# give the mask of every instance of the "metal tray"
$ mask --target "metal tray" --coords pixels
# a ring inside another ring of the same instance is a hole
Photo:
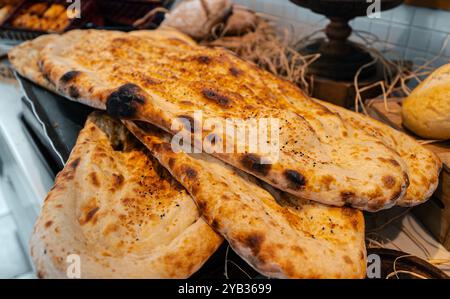
[[[47,161],[57,170],[61,170],[66,162],[75,143],[79,132],[83,127],[88,115],[93,109],[84,105],[70,101],[37,85],[22,76],[15,74],[24,94],[22,101],[24,110],[23,115],[24,121],[28,126],[30,130],[42,144],[47,151],[49,156],[52,161]]]

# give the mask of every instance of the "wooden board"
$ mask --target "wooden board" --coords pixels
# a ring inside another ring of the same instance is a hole
[[[450,141],[427,144],[423,145],[434,153],[439,157],[443,163],[443,169],[441,173],[439,185],[431,200],[413,209],[413,212],[430,231],[444,246],[448,250],[450,250]],[[398,130],[402,131],[421,141],[423,140],[406,129],[402,126],[401,109],[402,99],[398,98],[388,99],[387,104],[382,100],[373,100],[368,106],[368,113],[373,117],[393,127]]]

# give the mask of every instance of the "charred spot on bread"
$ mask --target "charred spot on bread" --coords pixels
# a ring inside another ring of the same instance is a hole
[[[342,191],[340,194],[343,201],[347,203],[354,199],[355,195],[355,193],[351,191]]]
[[[94,209],[88,210],[90,211],[86,214],[85,221],[85,222],[89,222],[94,216],[98,211],[101,208],[97,207],[92,208]]]
[[[80,93],[77,87],[73,85],[71,85],[70,87],[69,85],[68,93],[70,97],[74,99],[78,99],[80,97]]]
[[[122,174],[113,174],[113,183],[114,187],[119,188],[121,187],[124,181],[124,178]]]
[[[90,207],[86,207],[84,210],[86,211],[82,213],[85,214],[79,219],[79,223],[82,225],[86,224],[87,223],[92,220],[95,222],[93,219],[95,215],[98,211],[100,209],[99,207],[95,205],[91,205]]]
[[[393,188],[395,186],[396,182],[395,178],[390,175],[386,175],[382,177],[382,181],[385,187],[389,189]]]
[[[74,171],[75,170],[76,170],[79,165],[81,161],[81,158],[78,158],[74,160],[68,165],[70,169]]]
[[[123,85],[109,95],[107,99],[106,106],[108,114],[114,117],[130,118],[135,116],[139,106],[144,104],[146,100],[141,88],[133,83],[128,83]]]
[[[254,154],[245,154],[242,158],[241,160],[241,164],[247,169],[262,175],[267,175],[271,169],[271,165],[267,164],[261,163],[261,157],[258,156]]]
[[[304,186],[305,186],[306,182],[306,180],[304,176],[300,173],[298,171],[292,170],[285,170],[283,174],[284,174],[284,177],[288,180],[289,184],[289,188],[294,189],[299,189]]]
[[[254,233],[244,237],[242,240],[242,243],[251,250],[252,253],[256,258],[261,250],[262,244],[263,243],[265,238],[263,234],[258,233]]]
[[[82,73],[81,72],[74,70],[70,71],[69,71],[60,77],[59,82],[64,85],[71,82],[72,81],[78,76]]]
[[[201,56],[197,56],[196,59],[199,63],[204,64],[209,64],[212,60],[212,58],[208,56],[204,55],[199,55]]]
[[[89,175],[90,180],[93,186],[98,187],[100,186],[100,182],[99,181],[96,173],[95,172],[91,172]]]
[[[230,67],[229,70],[232,76],[233,75],[235,77],[237,77],[243,73],[243,71],[235,67]]]
[[[48,228],[53,224],[53,221],[49,220],[51,221],[47,221],[45,224],[45,227]]]
[[[183,170],[187,177],[188,178],[192,180],[192,179],[196,179],[198,175],[196,170],[192,168],[189,166],[185,166]]]
[[[212,101],[222,107],[228,107],[231,105],[231,101],[229,97],[218,92],[218,91],[211,88],[205,88],[203,89],[202,90],[202,95],[207,99]]]
[[[398,161],[397,161],[394,159],[389,159],[389,161],[392,165],[396,167],[400,167],[401,166]]]

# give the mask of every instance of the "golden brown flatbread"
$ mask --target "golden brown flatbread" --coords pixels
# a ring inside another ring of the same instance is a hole
[[[48,35],[43,35],[33,40],[25,42],[15,47],[8,52],[8,57],[10,62],[14,68],[19,74],[28,79],[43,87],[48,89],[52,91],[56,91],[54,85],[48,81],[40,70],[38,63],[39,63],[39,53],[47,44],[56,39],[59,36],[55,34],[50,34]]]
[[[277,191],[268,185],[241,171],[207,154],[187,154],[183,152],[176,153],[171,149],[170,135],[145,123],[134,123],[126,120],[125,125],[148,147],[151,152],[191,194],[195,200],[204,219],[227,240],[233,249],[256,270],[269,277],[286,278],[365,278],[366,256],[364,237],[364,219],[361,211],[347,207],[331,207],[310,201],[296,198],[283,192]]]
[[[424,202],[429,199],[436,189],[439,182],[439,175],[442,165],[440,159],[432,152],[421,145],[415,140],[409,136],[386,125],[372,118],[329,103],[324,101],[315,100],[340,115],[342,119],[357,129],[366,132],[379,139],[388,146],[397,152],[406,164],[410,183],[405,196],[398,201],[396,205],[403,206],[414,206]]]
[[[55,184],[45,201],[30,242],[31,254],[38,276],[42,278],[67,278],[68,265],[65,259],[70,255],[78,255],[80,259],[81,278],[185,278],[196,272],[215,251],[223,240],[200,216],[195,203],[183,187],[173,179],[170,175],[127,130],[121,123],[100,113],[93,113],[88,119],[65,168],[58,174]]]
[[[144,37],[135,32],[131,34],[120,32],[87,30],[65,33],[40,52],[42,70],[53,84],[62,92],[73,99],[99,108],[106,107],[110,114],[118,117],[148,121],[172,133],[180,132],[171,128],[172,122],[177,117],[186,117],[194,123],[200,121],[193,116],[193,111],[202,110],[204,118],[219,117],[223,118],[256,119],[271,117],[280,120],[279,158],[275,159],[258,151],[227,154],[213,153],[216,157],[263,180],[272,185],[297,196],[336,206],[348,205],[371,211],[391,207],[404,196],[408,183],[407,167],[398,154],[377,139],[348,125],[335,113],[306,97],[297,87],[270,74],[224,50],[201,47],[169,35],[163,39],[158,31],[155,38],[147,31]],[[204,132],[204,138],[212,134],[230,140],[220,129],[215,128],[210,132]],[[300,104],[293,106],[290,100],[293,96]]]

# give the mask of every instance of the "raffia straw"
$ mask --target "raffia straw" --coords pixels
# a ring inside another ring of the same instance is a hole
[[[387,103],[389,97],[396,93],[400,93],[400,95],[407,96],[411,94],[412,90],[407,86],[407,82],[414,79],[418,84],[422,82],[421,77],[425,77],[431,74],[434,69],[431,65],[433,63],[442,56],[450,40],[450,35],[448,35],[442,44],[438,54],[429,60],[423,59],[425,61],[413,70],[408,70],[404,67],[402,62],[394,63],[385,59],[383,54],[374,48],[373,44],[378,43],[382,43],[379,38],[368,32],[364,31],[354,31],[355,35],[362,39],[365,45],[358,45],[362,48],[370,53],[384,65],[384,77],[382,81],[370,85],[370,88],[360,88],[358,78],[361,71],[369,65],[362,66],[355,76],[354,84],[356,92],[355,95],[355,110],[359,113],[359,105],[362,105],[362,110],[365,112],[364,106],[362,104],[361,92],[368,90],[375,87],[380,86],[382,90],[382,96],[385,108],[387,112],[395,113],[399,112],[391,110]],[[390,69],[394,69],[396,74],[394,78]]]
[[[396,249],[401,251],[401,248],[396,245],[393,241],[378,235],[377,238],[378,236],[380,240],[378,240],[368,237],[366,237],[367,247],[370,248],[386,248],[386,245],[384,244],[388,244],[392,246]],[[384,242],[385,238],[387,242],[386,243]]]
[[[379,231],[383,229],[397,220],[405,216],[412,208],[408,208],[397,215],[393,217],[381,225],[373,229],[367,230],[367,232],[375,232]]]
[[[370,238],[366,238],[366,239],[368,242],[368,247],[371,248],[382,248],[385,246],[382,243],[374,239]],[[374,245],[376,246],[373,246]]]
[[[228,271],[228,256],[230,245],[228,245],[226,250],[225,261],[224,270],[224,274],[227,280],[228,278],[229,280]]]
[[[303,55],[296,51],[291,37],[293,30],[287,27],[283,27],[278,29],[270,21],[260,18],[255,26],[254,31],[238,37],[230,37],[226,36],[225,27],[223,23],[218,24],[212,28],[211,40],[202,41],[200,43],[215,46],[222,46],[234,52],[244,59],[251,61],[270,72],[299,85],[302,89],[308,93],[312,91],[311,85],[307,79],[307,72],[308,66],[320,57],[320,54]]]
[[[401,248],[393,241],[387,237],[374,232],[370,232],[372,233],[366,233],[366,239],[368,242],[368,248],[386,248],[387,243],[388,244],[401,251]],[[373,236],[374,238],[369,237],[369,236]],[[377,246],[372,246],[372,245],[376,245]]]
[[[400,227],[401,231],[405,233],[408,237],[414,243],[422,250],[425,255],[427,259],[431,259],[431,255],[427,248],[405,227]]]
[[[402,274],[401,273],[405,274],[409,274],[418,278],[423,279],[428,279],[428,278],[422,275],[418,274],[417,273],[405,270],[397,270],[394,272],[389,273],[386,277],[386,279],[390,279],[391,277],[395,275],[397,278],[398,279],[399,279],[398,274]]]
[[[225,47],[242,57],[279,76],[298,84],[306,93],[311,94],[314,84],[314,77],[307,74],[309,65],[319,58],[320,54],[303,55],[296,51],[300,46],[323,38],[315,36],[324,33],[322,28],[300,38],[298,42],[291,42],[293,28],[275,26],[270,20],[277,20],[272,16],[258,12],[259,21],[255,25],[255,30],[240,37],[229,38],[224,31],[224,23],[217,24],[212,31],[212,40],[203,41],[203,43]],[[426,77],[434,70],[430,65],[442,56],[450,39],[450,35],[445,39],[438,54],[429,60],[424,60],[423,64],[418,66],[413,70],[408,70],[401,59],[397,62],[387,60],[381,51],[375,49],[374,44],[384,43],[377,36],[367,31],[356,30],[352,32],[359,38],[364,41],[364,45],[357,45],[367,51],[379,62],[383,65],[383,79],[368,86],[360,87],[359,77],[363,69],[376,62],[364,65],[358,70],[354,78],[355,92],[355,109],[358,113],[360,108],[367,115],[367,110],[362,98],[362,92],[375,88],[380,88],[386,112],[395,113],[399,112],[389,107],[388,98],[394,95],[407,96],[412,92],[406,83],[414,79],[418,84],[422,81],[421,77]]]
[[[401,251],[402,249],[397,246],[393,241],[388,238],[376,233],[389,225],[396,225],[397,229],[405,233],[406,236],[423,252],[425,256],[424,260],[434,265],[439,266],[450,264],[450,259],[433,259],[430,253],[423,243],[419,240],[407,229],[403,225],[398,225],[394,222],[409,212],[411,208],[408,209],[397,215],[381,225],[374,229],[366,231],[366,239],[368,242],[368,248],[388,248],[385,246],[390,245]],[[410,273],[408,274],[414,275],[414,273]],[[413,256],[412,254],[407,256]],[[401,273],[398,270],[397,273]]]
[[[169,10],[163,7],[156,7],[148,12],[141,18],[135,21],[133,24],[134,27],[138,28],[143,25],[154,16],[157,12],[167,13]]]
[[[414,257],[414,255],[404,255],[397,257],[394,261],[393,265],[393,269],[394,271],[390,273],[386,276],[386,279],[388,279],[395,275],[397,279],[399,279],[398,274],[401,273],[409,274],[419,278],[426,279],[428,278],[426,277],[411,271],[403,270],[397,270],[396,268],[396,264],[399,259],[409,257]]]
[[[227,280],[228,278],[229,280],[228,271],[228,263],[230,263],[237,267],[241,272],[245,274],[248,278],[252,279],[252,277],[236,263],[233,261],[228,259],[228,256],[230,245],[228,245],[226,250],[225,261],[224,270],[224,274]]]

